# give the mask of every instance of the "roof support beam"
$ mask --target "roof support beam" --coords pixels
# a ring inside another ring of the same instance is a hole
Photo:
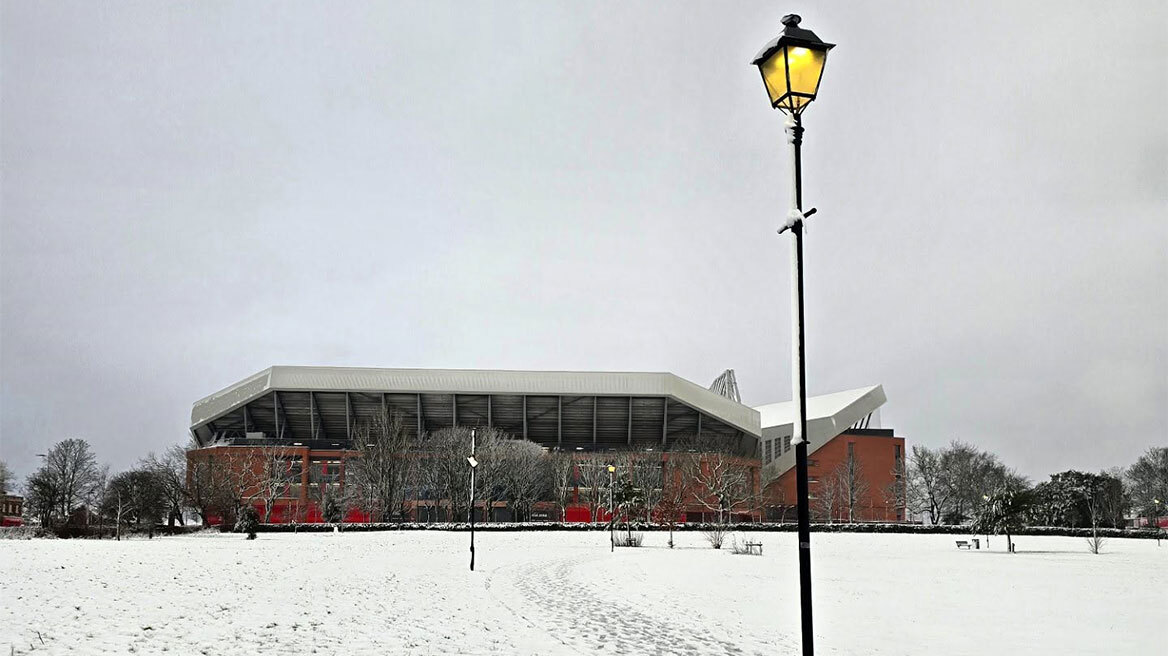
[[[422,401],[420,393],[417,393],[416,410],[417,430],[418,438],[420,439],[424,431],[424,422]]]
[[[633,412],[633,398],[631,395],[628,399],[628,412],[627,435],[627,441],[628,445],[632,445],[632,434]]]
[[[493,419],[492,396],[488,394],[487,399],[487,422],[488,428],[493,427]]]
[[[702,419],[703,413],[700,411],[698,411],[697,422],[697,433],[696,437],[699,438],[701,437],[702,427]]]
[[[663,419],[661,441],[663,447],[666,443],[666,439],[668,431],[668,423],[669,401],[668,397],[663,397]]]
[[[310,416],[310,438],[314,440],[317,439],[317,427],[316,414],[315,393],[311,391],[308,393],[310,402],[309,412]]]
[[[353,409],[350,394],[347,390],[345,393],[346,417],[346,434],[348,439],[352,440],[352,423]]]
[[[527,407],[527,396],[523,394],[522,399],[523,429],[523,437],[526,441],[528,438],[528,430]]]
[[[595,447],[597,441],[597,397],[593,395],[592,400],[592,442]]]
[[[557,445],[562,445],[562,423],[563,401],[563,396],[557,396],[558,403],[557,422]]]
[[[458,427],[458,414],[457,393],[452,393],[452,423],[454,427]]]
[[[277,439],[283,439],[285,432],[289,439],[295,439],[293,432],[287,418],[285,410],[279,396],[278,391],[273,390],[275,412],[276,416],[277,430]]]

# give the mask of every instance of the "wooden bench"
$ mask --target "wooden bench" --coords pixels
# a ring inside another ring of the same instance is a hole
[[[972,548],[972,544],[968,541],[962,540],[957,540],[956,545],[959,550],[963,548],[968,550]]]
[[[753,553],[755,548],[757,548],[759,556],[763,554],[763,544],[760,542],[746,542],[744,545],[748,554]]]

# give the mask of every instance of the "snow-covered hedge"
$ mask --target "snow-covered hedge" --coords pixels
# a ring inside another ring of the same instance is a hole
[[[394,523],[300,524],[264,524],[259,526],[259,532],[333,532],[335,527],[344,532],[429,530],[446,531],[468,531],[470,525],[464,522],[446,523]],[[834,523],[830,524],[812,524],[811,532],[846,533],[909,533],[970,535],[970,527],[963,525],[929,525],[894,523]],[[608,531],[607,523],[518,522],[514,523],[475,523],[475,531]],[[1086,537],[1091,535],[1090,528],[1040,527],[1026,527],[1015,535],[1040,535]],[[797,525],[793,523],[735,523],[722,527],[735,531],[797,531]],[[1103,537],[1156,538],[1157,532],[1153,529],[1119,529],[1101,528],[1098,533]],[[674,526],[674,531],[707,531],[716,525],[708,523],[688,523]],[[633,522],[633,531],[667,531],[668,526]],[[617,526],[624,531],[624,523]]]
[[[0,527],[0,539],[15,539],[20,540],[38,538],[52,538],[56,536],[44,530],[38,526],[11,526],[7,527]]]

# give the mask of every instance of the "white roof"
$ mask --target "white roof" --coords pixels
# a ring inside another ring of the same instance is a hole
[[[879,408],[886,400],[882,386],[878,385],[807,398],[807,427],[808,453],[812,454],[825,444]],[[783,402],[756,407],[760,415],[764,449],[767,441],[774,440],[774,459],[768,463],[763,452],[759,454],[764,460],[762,471],[763,486],[794,467],[796,450],[784,448],[784,438],[793,434],[793,424],[795,417],[795,403]]]
[[[807,398],[807,437],[812,444],[818,446],[839,434],[874,411],[886,402],[886,397],[881,385],[876,385]],[[761,429],[775,429],[786,435],[790,435],[795,417],[795,402],[789,401],[755,407],[759,413]]]
[[[671,373],[657,372],[590,372],[369,368],[290,366],[273,366],[196,402],[192,410],[191,427],[198,426],[273,390],[286,391],[321,391],[500,394],[607,396],[670,396],[752,435],[760,435],[759,415],[754,409],[726,398]]]

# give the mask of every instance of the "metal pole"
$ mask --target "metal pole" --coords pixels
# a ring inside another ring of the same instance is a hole
[[[802,644],[804,656],[812,656],[814,651],[812,608],[809,498],[806,429],[806,389],[802,252],[803,248],[803,217],[801,209],[801,151],[803,128],[798,114],[789,117],[786,126],[789,141],[792,145],[792,164],[793,178],[791,222],[793,283],[792,296],[793,346],[792,380],[793,394],[797,401],[797,418],[793,425],[797,478],[797,502]]]
[[[609,497],[610,527],[610,553],[615,552],[615,540],[613,530],[615,519],[615,515],[613,511],[613,496],[614,474],[614,470],[611,466],[609,469],[610,477]]]
[[[474,514],[475,492],[475,478],[476,468],[472,464],[470,479],[470,507],[469,512],[470,538],[470,571],[474,571],[475,557],[474,534]],[[471,428],[471,457],[474,458],[476,449],[476,428]]]

